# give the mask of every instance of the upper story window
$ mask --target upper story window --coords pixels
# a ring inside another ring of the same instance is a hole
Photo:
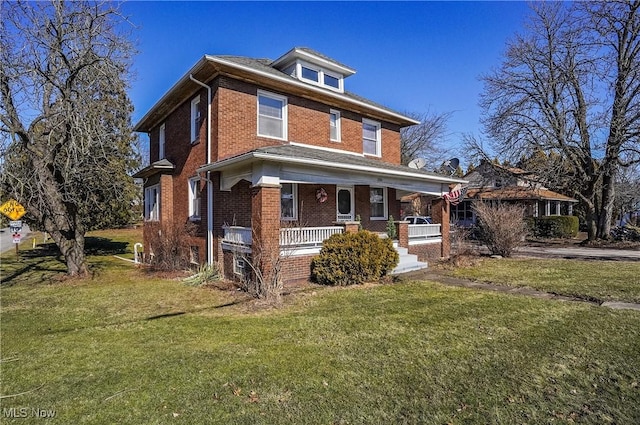
[[[166,127],[164,122],[160,127],[159,130],[159,150],[158,159],[160,160],[165,158],[165,129]]]
[[[304,81],[309,82],[324,87],[342,92],[343,90],[343,76],[339,74],[329,71],[319,66],[310,64],[305,62],[298,62],[297,65],[299,78]]]
[[[287,138],[287,101],[286,97],[262,91],[258,91],[257,101],[258,103],[258,135],[261,136],[286,140]]]
[[[190,116],[191,128],[191,143],[197,143],[199,140],[199,131],[201,120],[200,107],[199,109],[200,100],[200,96],[196,96],[191,102],[191,112]]]
[[[144,219],[147,221],[159,221],[160,203],[160,185],[154,185],[145,188],[144,195],[144,205],[145,209],[144,214]]]
[[[340,112],[336,110],[331,110],[329,115],[330,119],[330,141],[341,142],[341,131]]]
[[[367,155],[377,156],[381,156],[381,124],[378,122],[366,119],[363,119],[363,153]]]

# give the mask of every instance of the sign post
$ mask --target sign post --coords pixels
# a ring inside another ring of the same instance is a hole
[[[20,219],[26,212],[25,208],[19,203],[15,200],[11,199],[0,206],[0,212],[12,220],[9,224],[10,224],[10,229],[13,235],[13,242],[15,245],[16,256],[19,260],[19,245],[21,241],[21,236],[20,232],[22,228],[22,221],[18,219]]]

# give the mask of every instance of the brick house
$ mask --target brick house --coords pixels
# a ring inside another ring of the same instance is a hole
[[[153,255],[152,237],[167,226],[181,227],[188,224],[197,231],[186,237],[193,263],[219,263],[227,277],[241,275],[246,265],[243,259],[258,247],[275,246],[288,252],[283,270],[285,280],[308,277],[310,261],[319,250],[323,240],[333,233],[357,230],[358,225],[375,232],[384,232],[389,218],[400,218],[400,197],[407,193],[418,192],[434,195],[432,215],[436,224],[427,229],[398,223],[398,248],[406,261],[445,257],[449,256],[448,205],[441,197],[451,185],[462,181],[400,165],[400,129],[418,123],[412,119],[345,90],[345,80],[356,72],[351,68],[308,48],[294,48],[275,61],[234,56],[204,56],[157,102],[135,126],[135,131],[149,133],[151,164],[133,176],[143,179],[145,214],[144,236],[146,254]]]
[[[519,205],[523,207],[525,216],[532,217],[567,215],[573,215],[573,207],[578,200],[551,190],[543,186],[532,173],[516,167],[508,167],[491,163],[483,160],[477,168],[467,173],[463,178],[469,181],[465,200],[451,207],[451,222],[463,226],[472,226],[478,221],[472,203],[490,201],[501,202]]]

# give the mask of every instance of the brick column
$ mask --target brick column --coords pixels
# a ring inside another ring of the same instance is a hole
[[[261,185],[252,187],[252,208],[251,212],[252,222],[252,260],[255,266],[259,268],[266,279],[270,280],[270,274],[278,258],[280,250],[279,242],[280,228],[280,185],[275,185],[263,184]]]
[[[339,226],[341,226],[340,225],[344,227],[344,233],[357,233],[359,230],[360,222],[356,221],[350,221],[346,222],[338,222],[334,223]]]
[[[441,233],[442,237],[441,252],[441,258],[448,258],[450,255],[450,220],[449,203],[441,197],[432,201],[432,205],[431,216],[434,223],[441,224]]]
[[[160,222],[165,226],[174,226],[173,219],[173,212],[174,208],[173,197],[173,179],[171,175],[167,174],[160,175]]]
[[[409,248],[409,240],[408,229],[409,221],[399,221],[395,222],[396,226],[398,241],[398,247]]]

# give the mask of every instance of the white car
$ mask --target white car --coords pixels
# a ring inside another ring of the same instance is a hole
[[[431,217],[427,216],[407,216],[402,220],[407,221],[411,224],[432,224],[432,220]]]

